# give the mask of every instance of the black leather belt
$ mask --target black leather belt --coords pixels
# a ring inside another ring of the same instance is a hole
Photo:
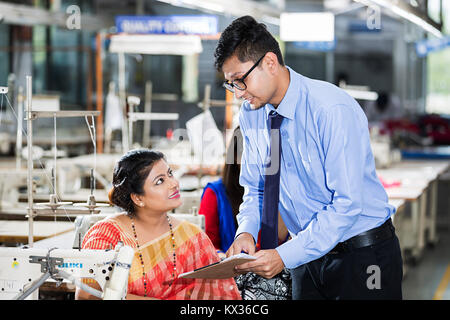
[[[374,245],[380,242],[391,238],[394,234],[395,230],[392,224],[391,218],[387,220],[387,221],[380,226],[361,233],[343,242],[338,243],[329,253],[334,254],[336,253],[349,252],[356,249],[369,246]]]

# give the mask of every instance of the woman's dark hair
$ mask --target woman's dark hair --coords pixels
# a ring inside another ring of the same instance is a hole
[[[277,41],[270,33],[267,29],[265,24],[259,23],[252,17],[247,15],[234,20],[223,32],[220,38],[214,54],[215,60],[215,66],[218,71],[221,71],[224,62],[233,55],[236,54],[237,58],[242,62],[252,61],[255,62],[268,52],[272,52],[276,55],[280,65],[284,65],[282,54]]]
[[[114,170],[112,183],[113,187],[109,193],[109,200],[111,204],[119,207],[125,210],[128,214],[133,215],[135,214],[135,205],[131,198],[132,193],[142,195],[144,192],[143,188],[145,181],[153,166],[158,160],[165,159],[164,153],[147,149],[136,149],[128,152],[116,163]]]
[[[389,101],[389,94],[385,92],[380,92],[376,101],[376,107],[378,111],[382,113],[383,112],[387,109]]]
[[[222,175],[222,179],[229,202],[230,202],[234,217],[239,213],[239,207],[242,202],[242,198],[244,193],[244,188],[239,184],[240,166],[243,144],[242,138],[243,139],[241,131],[239,125],[234,131],[226,152],[226,159]]]

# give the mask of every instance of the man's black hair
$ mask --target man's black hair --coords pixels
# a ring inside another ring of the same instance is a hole
[[[234,20],[223,32],[220,38],[214,54],[215,60],[215,66],[218,71],[221,71],[223,65],[226,60],[235,54],[241,62],[253,61],[255,62],[267,52],[272,52],[276,55],[280,65],[284,65],[282,54],[277,41],[268,31],[265,24],[259,23],[252,17],[247,15]]]

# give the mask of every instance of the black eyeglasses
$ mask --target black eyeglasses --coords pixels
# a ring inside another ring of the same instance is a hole
[[[265,56],[265,54],[264,54],[242,77],[238,79],[236,79],[230,82],[229,80],[224,81],[223,86],[228,90],[234,93],[234,88],[238,89],[239,90],[244,90],[248,87],[247,86],[244,81],[244,80],[253,70],[260,62]]]

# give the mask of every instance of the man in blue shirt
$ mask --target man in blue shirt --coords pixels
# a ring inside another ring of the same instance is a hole
[[[240,109],[240,125],[244,140],[240,179],[245,191],[238,218],[239,226],[233,243],[227,253],[228,257],[243,251],[256,256],[258,260],[237,266],[239,272],[254,272],[266,278],[272,278],[285,268],[291,269],[293,299],[401,299],[402,263],[400,247],[390,217],[396,211],[388,202],[387,195],[376,174],[374,159],[371,151],[367,119],[358,103],[344,91],[329,83],[304,77],[285,65],[278,44],[263,24],[257,23],[250,15],[235,20],[223,31],[215,52],[215,67],[224,73],[226,88],[245,100]],[[288,242],[255,252],[259,229],[267,226],[264,210],[269,211],[270,202],[263,199],[275,196],[281,216],[292,237]],[[279,192],[264,192],[268,175],[278,174]],[[281,125],[274,136],[280,136],[279,140],[273,139],[269,116],[282,116]]]

